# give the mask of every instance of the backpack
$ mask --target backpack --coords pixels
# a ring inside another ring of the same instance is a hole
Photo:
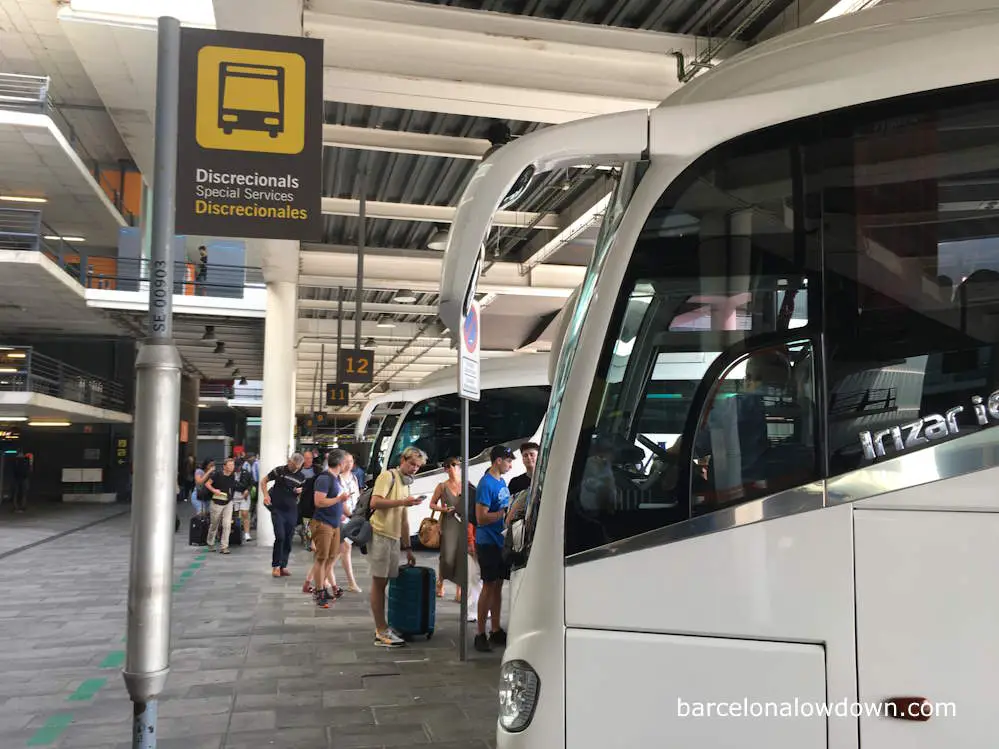
[[[373,495],[374,484],[360,492],[354,510],[351,515],[351,519],[358,518],[362,518],[367,521],[370,519],[374,511],[371,507],[371,499]],[[396,477],[395,470],[389,470],[391,481],[389,488],[389,493],[393,489]]]

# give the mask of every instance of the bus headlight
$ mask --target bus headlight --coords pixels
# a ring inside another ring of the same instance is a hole
[[[506,731],[513,732],[523,731],[530,723],[536,707],[540,690],[540,680],[533,668],[526,661],[516,660],[502,664],[499,689],[499,723]]]

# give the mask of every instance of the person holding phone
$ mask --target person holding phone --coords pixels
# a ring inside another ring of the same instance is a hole
[[[401,550],[406,551],[408,564],[416,563],[411,547],[407,508],[421,503],[426,499],[425,495],[410,497],[410,487],[413,477],[426,462],[428,456],[421,450],[411,446],[403,451],[398,468],[385,471],[375,480],[370,503],[372,538],[368,546],[368,558],[372,575],[370,604],[375,626],[374,644],[379,647],[396,648],[406,645],[403,638],[388,627],[385,612],[386,589],[388,580],[398,577]]]

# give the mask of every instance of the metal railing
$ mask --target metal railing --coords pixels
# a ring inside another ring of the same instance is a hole
[[[38,352],[29,347],[0,346],[0,392],[27,392],[43,394],[83,404],[114,410],[124,410],[126,406],[125,388],[121,383],[97,376]]]
[[[136,216],[123,207],[122,186],[115,187],[102,172],[98,162],[80,141],[75,129],[50,96],[50,78],[46,76],[37,76],[8,73],[0,73],[0,108],[16,111],[31,112],[49,116],[66,138],[74,150],[87,166],[93,179],[100,185],[130,226],[136,225]]]
[[[150,279],[147,260],[142,259],[107,258],[103,255],[89,255],[84,248],[62,239],[61,235],[44,222],[41,211],[29,209],[0,208],[0,250],[39,251],[50,259],[85,288],[130,291],[140,291]],[[246,288],[265,288],[262,269],[258,267],[209,263],[203,268],[188,261],[176,261],[175,266],[174,294],[178,295],[241,299]],[[113,261],[114,272],[105,271],[102,265],[109,260]]]

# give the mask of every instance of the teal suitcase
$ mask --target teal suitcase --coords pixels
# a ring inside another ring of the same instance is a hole
[[[399,576],[390,581],[387,601],[388,607],[387,617],[389,626],[407,640],[419,636],[424,636],[429,640],[434,633],[436,608],[436,571],[430,567],[404,566],[399,569]]]

